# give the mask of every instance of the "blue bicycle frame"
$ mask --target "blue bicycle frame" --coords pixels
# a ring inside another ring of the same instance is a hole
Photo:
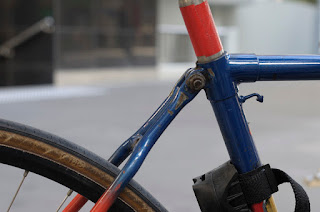
[[[232,163],[239,173],[246,173],[256,169],[262,165],[241,105],[249,98],[257,96],[259,101],[264,100],[260,95],[254,94],[244,97],[238,95],[238,84],[246,82],[288,80],[320,80],[320,56],[258,56],[253,54],[237,55],[230,55],[224,51],[216,31],[210,10],[206,0],[179,0],[180,8],[190,35],[198,60],[196,67],[186,71],[174,87],[170,94],[156,111],[145,123],[141,128],[119,147],[108,161],[118,166],[131,154],[129,159],[113,183],[96,204],[92,211],[106,211],[137,172],[153,146],[164,131],[183,108],[198,94],[200,90],[204,89],[213,109]],[[262,209],[254,209],[253,212],[260,211]]]
[[[205,82],[204,89],[214,111],[231,160],[235,166],[239,173],[245,173],[258,168],[261,164],[250,130],[243,111],[242,104],[247,98],[238,95],[237,85],[244,82],[287,80],[320,80],[320,56],[258,56],[253,54],[241,55],[231,55],[225,53],[218,58],[210,62],[201,64],[199,62],[196,67],[187,71],[180,79],[175,86],[170,94],[162,104],[140,129],[119,147],[109,160],[115,165],[119,165],[131,154],[131,156],[112,185],[108,189],[109,199],[116,198],[123,189],[137,172],[145,159],[147,155],[160,136],[182,109],[186,105],[200,92],[190,88],[188,84],[188,80],[198,74],[205,76]]]

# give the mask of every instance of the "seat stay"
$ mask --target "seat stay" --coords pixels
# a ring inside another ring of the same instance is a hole
[[[172,121],[184,107],[186,105],[195,98],[199,91],[194,91],[188,87],[186,74],[181,78],[178,82],[173,90],[169,96],[170,101],[165,101],[165,104],[160,108],[165,108],[161,114],[160,112],[156,120],[152,120],[153,124],[149,126],[149,129],[145,133],[142,138],[138,141],[130,157],[112,184],[104,194],[100,198],[92,209],[91,212],[102,212],[107,211],[118,197],[121,192],[127,185],[137,172],[141,166],[151,149],[161,135],[170,124]],[[204,69],[194,71],[196,72],[200,72]],[[190,69],[187,73],[191,73]]]

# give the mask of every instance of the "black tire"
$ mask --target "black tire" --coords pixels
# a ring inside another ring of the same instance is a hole
[[[95,203],[105,190],[113,181],[115,176],[119,173],[119,169],[105,160],[91,152],[73,143],[69,142],[64,139],[31,127],[0,119],[0,162],[6,164],[24,169],[35,173],[50,179],[63,185],[77,192]],[[129,184],[109,211],[129,211],[156,211],[158,212],[167,211],[162,205],[138,184],[132,179]]]

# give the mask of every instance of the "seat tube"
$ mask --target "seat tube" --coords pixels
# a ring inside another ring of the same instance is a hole
[[[223,47],[218,34],[209,5],[207,0],[179,0],[179,6],[198,60],[198,65],[209,71],[210,81],[209,85],[206,89],[207,96],[210,101],[215,113],[225,142],[232,161],[239,172],[244,173],[252,170],[256,168],[261,164],[247,123],[241,106],[238,99],[236,86],[235,88],[228,66],[229,56],[224,53]]]
[[[216,102],[217,101],[210,101],[220,128],[221,132],[229,154],[231,160],[237,169],[239,173],[245,173],[253,170],[261,166],[260,160],[248,125],[237,95],[236,95],[228,99]]]
[[[260,161],[254,142],[239,99],[236,85],[233,81],[229,69],[229,54],[225,54],[217,59],[205,64],[199,64],[197,65],[207,69],[209,74],[209,84],[206,89],[207,97],[211,104],[213,109],[222,134],[225,143],[231,160],[237,169],[239,173],[245,173],[253,170],[257,168],[261,165]]]
[[[229,62],[229,56],[225,54],[217,31],[215,25],[211,11],[207,0],[179,0],[179,6],[193,46],[198,60],[198,65],[208,71],[208,75],[209,81],[208,85],[205,89],[207,97],[210,101],[214,111],[229,154],[232,162],[235,166],[239,173],[244,173],[255,169],[260,166],[260,162],[257,151],[255,146],[237,94],[237,90],[230,73]],[[263,211],[262,203],[252,205],[252,210],[255,212]]]
[[[243,110],[241,103],[239,101],[236,84],[234,83],[230,73],[229,62],[229,55],[225,53],[224,55],[210,62],[197,65],[207,70],[207,77],[209,80],[207,87],[205,89],[207,97],[211,104],[213,109],[232,163],[240,174],[251,171],[261,166],[261,163],[247,122]],[[263,212],[263,202],[257,204],[251,205],[251,210],[254,212]]]

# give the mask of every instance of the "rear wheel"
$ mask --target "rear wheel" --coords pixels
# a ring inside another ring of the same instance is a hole
[[[27,126],[0,119],[0,162],[6,164],[27,170],[35,173],[59,183],[77,192],[95,203],[105,190],[113,181],[119,172],[119,169],[93,153],[77,145],[56,136]],[[154,198],[138,184],[133,179],[109,211],[139,211],[166,211],[164,207]]]

